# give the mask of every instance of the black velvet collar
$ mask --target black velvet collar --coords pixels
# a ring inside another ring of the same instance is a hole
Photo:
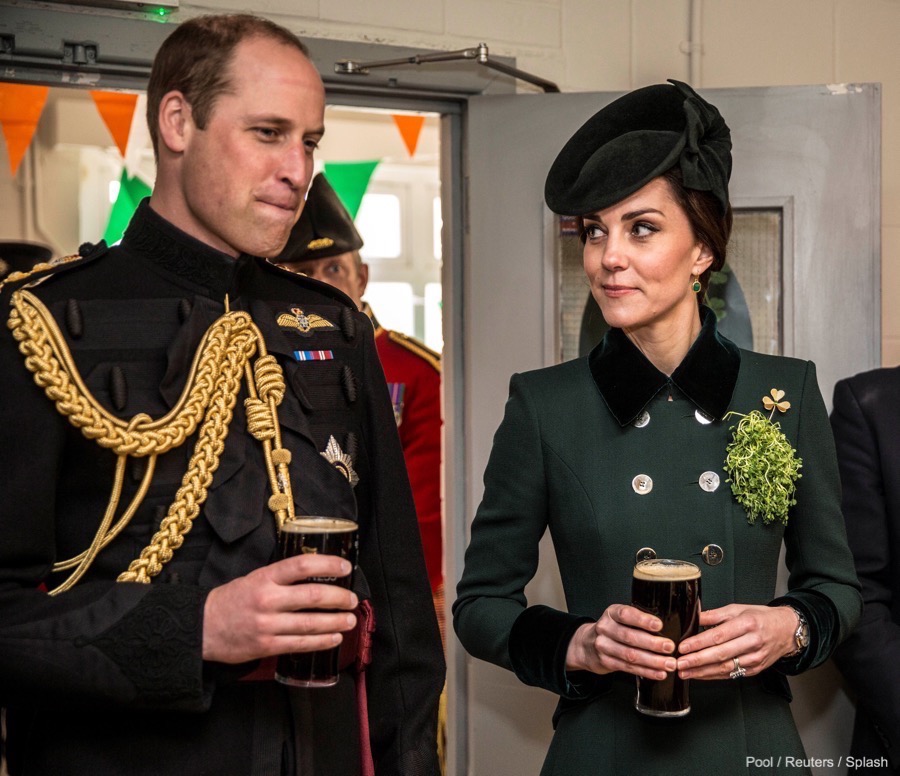
[[[215,249],[183,232],[153,210],[149,205],[149,198],[140,203],[122,239],[122,246],[137,252],[157,266],[189,282],[211,298],[220,299],[227,293],[233,293],[241,286],[240,277],[248,271],[254,260],[248,256],[242,255],[236,259]]]
[[[600,393],[614,417],[623,427],[634,421],[646,405],[670,382],[706,415],[715,419],[721,419],[727,410],[736,384],[740,363],[740,350],[730,341],[717,333],[715,312],[706,307],[701,307],[702,330],[681,363],[670,377],[659,371],[638,349],[620,329],[611,328],[588,356],[589,368]]]

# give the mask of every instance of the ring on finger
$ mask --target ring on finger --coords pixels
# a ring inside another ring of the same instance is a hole
[[[744,677],[746,674],[746,670],[740,664],[739,658],[735,656],[733,659],[733,670],[729,674],[730,679],[738,679]]]

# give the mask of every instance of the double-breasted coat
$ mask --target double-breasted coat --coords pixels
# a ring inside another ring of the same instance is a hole
[[[93,539],[113,491],[116,456],[75,429],[36,384],[10,331],[4,329],[0,342],[0,699],[8,714],[8,755],[11,774],[214,774],[224,776],[358,773],[357,700],[353,677],[345,674],[335,688],[301,691],[278,685],[264,664],[225,665],[202,660],[203,607],[209,590],[276,559],[276,524],[266,503],[271,495],[261,443],[249,434],[241,393],[204,501],[182,545],[149,585],[115,580],[150,542],[184,478],[195,438],[159,457],[151,486],[131,522],[97,557],[83,579],[65,593],[46,594],[68,575],[51,573],[52,564],[83,552]],[[368,319],[338,290],[246,256],[233,259],[184,234],[152,211],[145,201],[132,221],[121,244],[60,268],[31,289],[52,314],[88,390],[107,410],[121,418],[164,416],[178,400],[200,340],[225,307],[248,312],[284,373],[284,396],[278,409],[283,444],[289,451],[295,513],[347,516],[359,522],[360,560],[353,587],[373,606],[372,662],[366,674],[371,745],[377,774],[436,774],[436,709],[443,682],[443,660],[402,453]],[[127,463],[117,519],[136,493],[148,463],[136,456]],[[0,302],[8,312],[12,286],[6,287]]]
[[[559,694],[554,736],[541,774],[573,776],[589,773],[698,774],[803,772],[804,751],[792,720],[785,675],[819,665],[854,625],[860,612],[860,596],[840,513],[838,476],[828,419],[811,363],[744,352],[716,333],[715,316],[704,307],[702,332],[671,378],[655,369],[619,330],[612,329],[588,357],[515,376],[486,471],[484,497],[476,515],[454,610],[456,631],[470,654],[514,671],[522,681]],[[581,624],[596,620],[611,603],[629,603],[632,569],[637,557],[652,551],[657,556],[692,560],[702,568],[702,606],[708,610],[735,602],[749,604],[790,603],[809,620],[812,640],[806,652],[757,676],[736,680],[691,682],[691,714],[679,720],[660,720],[641,716],[633,709],[636,682],[632,675],[565,672],[565,654],[570,637]],[[762,409],[761,399],[773,388],[784,390],[792,409],[776,419],[802,460],[802,476],[787,524],[749,522],[747,513],[733,498],[722,463],[738,417],[725,415]],[[566,612],[527,602],[523,591],[537,568],[539,539],[550,530],[566,597]],[[776,576],[782,539],[790,572],[788,594],[776,600]],[[799,769],[787,767],[787,757],[797,758]]]

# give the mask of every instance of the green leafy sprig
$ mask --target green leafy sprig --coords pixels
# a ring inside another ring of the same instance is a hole
[[[764,524],[769,524],[778,519],[783,524],[787,524],[789,508],[795,504],[796,481],[801,477],[800,470],[802,462],[781,430],[779,423],[767,418],[758,410],[753,410],[748,415],[730,411],[725,417],[733,415],[742,417],[734,431],[733,441],[727,446],[724,468],[728,474],[732,492],[735,498],[746,510],[751,525],[761,516]]]

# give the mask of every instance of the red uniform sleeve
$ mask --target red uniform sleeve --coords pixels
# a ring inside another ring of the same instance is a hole
[[[442,424],[440,390],[441,376],[436,358],[425,358],[409,347],[392,340],[388,331],[381,330],[375,341],[388,384],[402,385],[402,405],[398,429],[413,494],[429,579],[432,591],[436,591],[443,581],[443,568],[440,478],[441,454],[441,428]]]

